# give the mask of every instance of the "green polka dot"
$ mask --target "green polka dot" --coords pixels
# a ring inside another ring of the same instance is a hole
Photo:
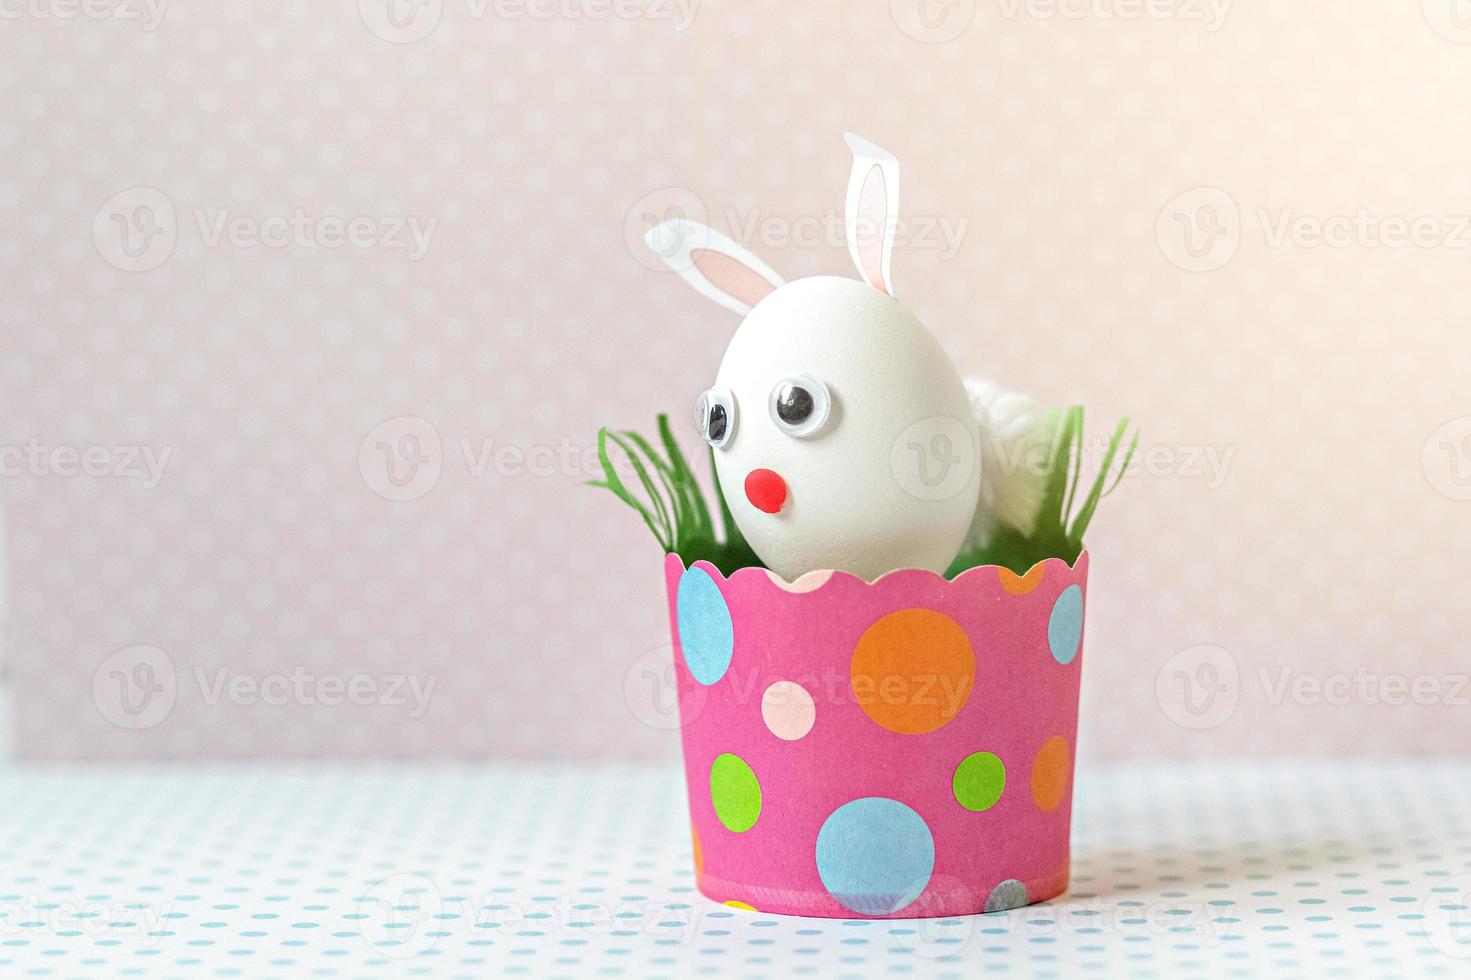
[[[712,802],[718,818],[727,829],[736,832],[744,832],[754,826],[761,812],[762,794],[760,785],[750,766],[735,754],[725,753],[716,757],[710,770],[710,789]]]
[[[984,811],[990,809],[1000,800],[1005,786],[1006,774],[1004,765],[996,755],[988,752],[977,752],[966,757],[957,767],[953,775],[952,786],[955,798],[960,805],[971,811]]]

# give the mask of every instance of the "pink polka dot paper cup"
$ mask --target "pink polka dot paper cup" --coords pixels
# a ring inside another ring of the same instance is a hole
[[[1072,784],[1088,556],[1085,552],[1074,565],[1053,558],[1020,575],[991,566],[969,569],[950,581],[928,571],[902,570],[868,583],[845,573],[814,572],[790,584],[761,568],[740,569],[727,578],[705,561],[686,569],[678,555],[665,558],[698,889],[712,900],[765,912],[827,917],[898,918],[959,915],[1008,909],[1055,897],[1067,888]]]

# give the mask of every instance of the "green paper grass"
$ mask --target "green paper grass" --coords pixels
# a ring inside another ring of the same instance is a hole
[[[667,414],[658,415],[658,428],[662,451],[634,431],[611,432],[606,428],[599,431],[598,454],[605,479],[588,483],[609,490],[640,515],[666,553],[677,553],[688,567],[698,560],[708,561],[727,575],[742,567],[764,567],[739,531],[730,512],[711,458],[711,477],[723,534],[718,534],[705,495],[672,434]],[[634,495],[621,479],[609,454],[610,442],[627,457],[642,491],[642,499]]]
[[[976,565],[998,565],[1022,575],[1040,561],[1059,557],[1071,564],[1083,553],[1083,536],[1092,522],[1100,501],[1116,489],[1136,451],[1140,437],[1136,431],[1120,459],[1119,453],[1131,424],[1126,417],[1117,424],[1106,449],[1097,476],[1080,505],[1076,499],[1084,461],[1084,409],[1077,405],[1060,411],[1053,438],[1042,471],[1046,486],[1035,523],[1030,533],[1000,522],[984,547],[964,550],[947,570],[947,578]]]
[[[726,576],[743,567],[765,567],[739,531],[728,508],[711,455],[711,479],[721,527],[718,532],[704,492],[673,436],[667,414],[658,415],[659,447],[633,431],[599,430],[598,453],[605,479],[588,483],[608,490],[638,513],[666,553],[677,553],[688,567],[700,559],[712,563]],[[1076,499],[1084,461],[1083,408],[1076,406],[1060,411],[1044,466],[1045,490],[1035,526],[1029,533],[999,523],[985,547],[962,551],[947,571],[948,578],[977,565],[998,565],[1022,574],[1039,562],[1053,557],[1074,563],[1083,550],[1083,537],[1101,501],[1118,486],[1138,446],[1137,431],[1120,458],[1119,453],[1129,429],[1128,418],[1120,421],[1113,432],[1097,476],[1081,503]],[[610,443],[627,457],[641,493],[635,494],[619,475],[610,455]]]

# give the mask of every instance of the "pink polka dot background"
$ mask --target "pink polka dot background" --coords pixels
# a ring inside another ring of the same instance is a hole
[[[636,518],[584,482],[598,425],[649,428],[660,409],[685,426],[693,396],[709,384],[735,322],[652,262],[637,244],[649,221],[680,211],[736,236],[786,277],[853,271],[833,232],[850,163],[841,132],[859,131],[901,158],[906,231],[894,253],[895,290],[939,335],[960,367],[1052,402],[1083,401],[1095,433],[1128,413],[1144,431],[1142,462],[1098,514],[1092,550],[1080,748],[1083,755],[1454,751],[1467,730],[1463,558],[1471,549],[1471,342],[1464,301],[1471,250],[1471,149],[1458,99],[1471,82],[1471,36],[1442,0],[1402,0],[1352,9],[1263,2],[1152,6],[1171,15],[1051,17],[1049,4],[959,2],[927,27],[907,0],[724,3],[647,6],[645,17],[519,16],[448,0],[393,22],[375,0],[287,0],[269,7],[175,2],[125,15],[60,19],[34,4],[0,27],[0,504],[5,524],[8,672],[18,752],[37,759],[217,756],[672,756],[678,739],[660,553]]]

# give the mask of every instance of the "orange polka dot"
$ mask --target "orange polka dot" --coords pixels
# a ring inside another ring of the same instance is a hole
[[[887,615],[868,628],[856,645],[850,667],[850,683],[856,702],[874,722],[887,730],[902,734],[922,734],[937,730],[955,718],[970,697],[976,667],[973,648],[963,629],[951,618],[928,609],[907,609]]]
[[[755,912],[759,911],[751,905],[737,900],[729,900],[722,903],[727,906],[747,911]]]
[[[691,834],[694,868],[697,876],[703,873],[703,855],[701,843],[697,832],[692,824],[690,830]]]
[[[1069,750],[1067,741],[1058,735],[1045,741],[1034,760],[1031,775],[1031,792],[1036,805],[1044,811],[1053,811],[1060,805],[1071,781]]]
[[[1040,584],[1043,578],[1045,567],[1044,563],[1038,563],[1023,575],[1018,575],[1010,569],[1002,567],[998,567],[998,577],[1003,587],[1008,593],[1019,596],[1028,594]]]

